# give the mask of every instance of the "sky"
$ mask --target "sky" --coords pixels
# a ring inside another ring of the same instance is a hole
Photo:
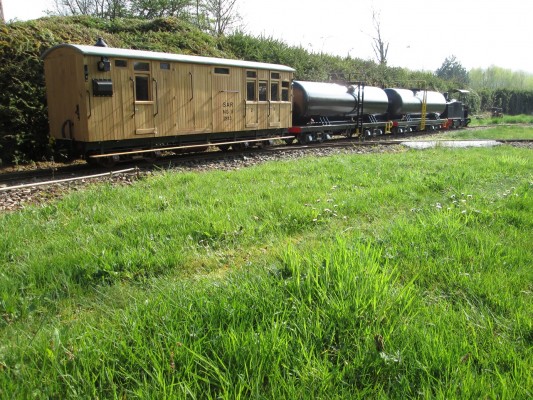
[[[487,68],[494,65],[502,68],[533,73],[533,2],[529,0],[487,0],[483,1],[467,0],[449,0],[445,1],[419,0],[237,0],[237,10],[242,17],[244,31],[255,36],[263,36],[280,40],[290,45],[300,46],[312,52],[376,60],[371,44],[376,33],[372,20],[372,10],[378,12],[383,42],[389,43],[388,65],[417,70],[436,71],[447,57],[454,56],[468,70],[475,68]],[[54,8],[54,0],[3,0],[5,21],[35,19],[45,15],[45,10]]]

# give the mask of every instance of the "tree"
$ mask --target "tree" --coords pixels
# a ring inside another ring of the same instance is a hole
[[[0,22],[3,23],[5,22],[3,10],[3,7],[2,0],[0,0]]]
[[[375,34],[372,38],[373,42],[372,47],[378,61],[379,65],[386,66],[387,62],[387,56],[388,52],[389,44],[388,42],[384,42],[382,37],[380,17],[380,13],[375,10],[372,10],[372,15],[373,25],[375,30]]]
[[[173,16],[180,17],[190,15],[190,9],[195,2],[192,0],[131,0],[131,12],[133,16],[150,19],[161,17]]]
[[[56,12],[60,15],[86,15],[95,16],[101,18],[107,18],[111,19],[128,16],[129,0],[55,0]]]
[[[214,35],[219,36],[223,35],[236,26],[241,20],[240,15],[234,10],[237,0],[203,0],[203,9],[207,18],[209,31]]]
[[[151,19],[172,16],[188,20],[196,24],[198,28],[217,36],[223,35],[234,29],[241,20],[240,15],[235,11],[237,0],[55,0],[56,13],[60,15],[87,15],[111,19],[123,17],[133,17]]]
[[[442,65],[435,72],[436,76],[442,79],[446,80],[451,81],[460,86],[466,86],[469,82],[469,78],[467,70],[464,68],[454,55],[450,55],[452,56],[446,58]]]

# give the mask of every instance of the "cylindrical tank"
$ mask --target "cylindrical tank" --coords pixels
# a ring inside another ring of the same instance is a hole
[[[293,81],[293,113],[296,118],[304,118],[316,116],[331,117],[349,117],[357,115],[357,108],[360,95],[358,88],[355,86],[346,87],[346,86],[333,83],[329,83],[302,81]],[[370,114],[378,114],[385,113],[387,109],[388,101],[386,94],[382,89],[373,87],[364,87],[364,108],[363,113]]]
[[[385,91],[388,97],[389,102],[389,106],[387,111],[389,115],[416,114],[420,114],[422,110],[422,106],[424,94],[423,90],[415,93],[410,89],[386,88]],[[446,102],[445,98],[441,93],[432,91],[427,91],[426,104],[426,113],[443,113],[446,107]]]
[[[441,93],[433,91],[427,91],[426,104],[427,104],[426,109],[428,113],[437,113],[441,114],[445,111],[447,102],[446,101],[445,96]],[[424,92],[419,90],[415,95],[422,102],[423,100]]]
[[[361,86],[361,93],[359,93],[359,87],[354,85],[348,88],[349,92],[352,92],[354,96],[359,100],[357,101],[363,101],[363,114],[383,114],[387,111],[388,105],[388,99],[387,95],[383,89],[377,87],[369,86]]]
[[[415,113],[421,113],[421,100],[416,97],[412,91],[408,89],[390,88],[386,88],[385,91],[388,97],[389,104],[387,111],[389,115],[397,115]]]

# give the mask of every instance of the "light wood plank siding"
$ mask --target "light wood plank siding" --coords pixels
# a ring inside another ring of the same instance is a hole
[[[271,73],[276,72],[280,90],[283,81],[290,83],[293,73],[292,69],[280,65],[277,71],[274,65],[221,59],[218,66],[217,59],[94,47],[90,46],[60,45],[45,53],[44,58],[51,135],[58,139],[69,138],[69,120],[75,140],[87,142],[115,141],[153,137],[246,131],[289,127],[291,123],[291,107],[292,95],[289,89],[289,99],[270,101]],[[247,100],[247,71],[256,71],[254,80],[256,95],[262,90],[267,90],[267,97],[251,101]],[[98,63],[104,61],[109,62],[109,68],[99,68]],[[144,63],[141,70],[133,66],[137,63]],[[106,91],[112,86],[112,93]]]

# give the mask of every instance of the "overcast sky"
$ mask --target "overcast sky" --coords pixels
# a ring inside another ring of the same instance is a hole
[[[262,35],[281,40],[291,45],[299,45],[313,52],[321,52],[343,56],[349,55],[364,59],[375,59],[371,44],[375,31],[372,22],[372,10],[379,12],[383,40],[389,43],[388,65],[433,71],[441,66],[446,57],[454,55],[465,68],[486,68],[493,65],[517,71],[522,70],[533,74],[533,0],[487,0],[483,1],[455,0],[439,1],[421,0],[238,0],[238,10],[243,18],[245,31],[256,36]],[[4,14],[7,21],[15,19],[21,20],[34,19],[45,15],[44,10],[53,8],[54,0],[3,0]]]

